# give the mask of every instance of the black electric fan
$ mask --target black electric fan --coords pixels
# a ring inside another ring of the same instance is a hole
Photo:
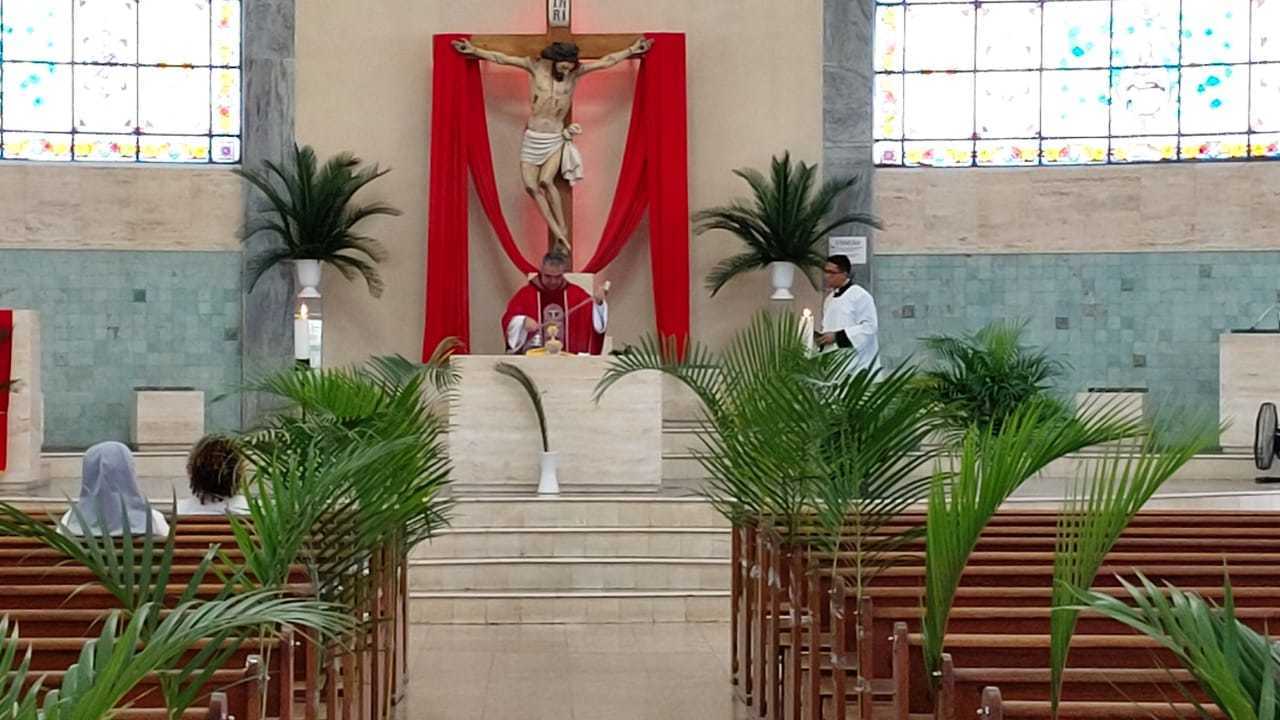
[[[1278,429],[1276,404],[1269,402],[1265,402],[1260,407],[1256,420],[1254,444],[1254,457],[1256,467],[1260,470],[1269,470],[1272,466],[1274,461],[1280,454],[1280,429]]]

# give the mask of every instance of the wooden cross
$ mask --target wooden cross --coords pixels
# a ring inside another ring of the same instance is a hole
[[[594,60],[627,49],[644,36],[637,34],[573,34],[571,27],[572,0],[547,0],[547,26],[544,34],[510,34],[476,35],[469,38],[476,46],[497,51],[510,55],[537,58],[545,47],[554,42],[573,42],[579,49],[581,61]],[[571,248],[576,248],[573,233],[573,187],[560,176],[556,181],[564,209],[565,228]],[[548,250],[555,248],[555,237],[548,232]],[[572,108],[565,121],[566,126],[572,122]]]

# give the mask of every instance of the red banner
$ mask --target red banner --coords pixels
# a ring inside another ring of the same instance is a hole
[[[9,384],[12,380],[12,355],[13,311],[8,309],[0,309],[0,471],[4,471],[7,467],[7,449],[9,420],[8,415],[10,403],[10,391]]]

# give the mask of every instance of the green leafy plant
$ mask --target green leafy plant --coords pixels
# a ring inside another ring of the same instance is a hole
[[[407,563],[407,550],[447,525],[452,501],[445,496],[451,470],[445,447],[447,421],[436,409],[451,396],[457,376],[448,359],[454,343],[445,342],[423,366],[398,357],[374,359],[362,367],[274,373],[248,389],[283,399],[287,407],[240,441],[254,472],[247,495],[249,521],[231,518],[232,531],[244,561],[246,575],[261,583],[282,584],[297,564],[306,568],[318,598],[337,604],[361,619],[355,647],[380,653],[391,664],[390,645],[371,645],[380,634],[373,631],[386,617],[368,610],[391,572]],[[383,716],[391,710],[391,686],[385,683],[373,690]]]
[[[1021,404],[1036,398],[1047,408],[1052,382],[1064,374],[1065,366],[1040,349],[1028,346],[1023,341],[1026,322],[997,321],[973,333],[957,336],[931,336],[922,340],[935,365],[923,374],[925,384],[949,419],[948,425],[955,431],[962,432],[972,425],[991,427],[998,433],[1006,420]],[[1065,403],[1054,401],[1061,415],[1070,413]]]
[[[1014,409],[996,431],[995,426],[971,426],[958,442],[949,472],[936,474],[930,490],[926,515],[925,600],[923,626],[925,663],[932,672],[939,667],[950,611],[962,573],[981,533],[999,508],[1024,482],[1044,469],[1050,462],[1093,445],[1142,435],[1142,425],[1124,417],[1123,411],[1108,407],[1086,409],[1079,417],[1063,416],[1058,405],[1050,400],[1033,398]]]
[[[550,452],[546,415],[543,405],[541,393],[535,381],[521,368],[511,363],[501,362],[495,365],[495,371],[518,382],[530,400],[539,426],[543,451]]]
[[[348,281],[362,275],[372,296],[380,297],[385,285],[376,266],[388,256],[380,241],[358,231],[357,226],[370,217],[401,215],[399,210],[385,203],[353,204],[353,198],[363,188],[389,172],[376,166],[364,167],[361,160],[350,153],[339,153],[321,164],[311,146],[296,147],[287,165],[265,160],[262,170],[240,169],[234,170],[266,198],[270,207],[246,226],[244,234],[246,240],[263,233],[280,241],[251,260],[248,273],[250,291],[269,269],[287,260],[317,260],[336,268]]]
[[[322,599],[356,604],[369,582],[365,572],[375,553],[390,547],[403,551],[445,526],[452,503],[444,495],[450,470],[445,445],[446,421],[432,409],[431,392],[448,394],[456,378],[444,349],[427,365],[415,366],[402,359],[380,358],[358,368],[279,372],[266,378],[251,389],[287,400],[290,408],[270,418],[265,426],[241,438],[244,451],[255,470],[247,498],[250,522],[231,520],[238,547],[244,553],[246,568],[261,583],[281,583],[296,562],[307,565]]]
[[[841,565],[839,581],[859,603],[875,576],[903,559],[897,551],[924,532],[921,526],[889,529],[907,508],[926,499],[932,478],[918,470],[937,458],[938,448],[919,450],[922,440],[939,427],[932,400],[922,389],[911,365],[883,373],[867,368],[854,372],[855,353],[843,350],[811,357],[806,351],[796,316],[761,313],[719,354],[691,342],[684,360],[677,360],[674,348],[651,338],[642,341],[631,354],[614,358],[597,389],[597,398],[632,372],[660,371],[680,381],[701,400],[703,416],[696,430],[702,447],[694,453],[709,477],[702,492],[709,502],[736,526],[753,525],[763,529],[779,528],[784,546],[800,541],[830,553],[832,570]]]
[[[1198,595],[1167,584],[1162,588],[1140,574],[1138,585],[1119,579],[1131,599],[1132,605],[1110,595],[1089,591],[1075,591],[1081,605],[1072,610],[1088,609],[1125,624],[1155,640],[1174,654],[1211,700],[1231,720],[1274,720],[1280,716],[1280,707],[1277,703],[1280,666],[1280,645],[1241,622],[1235,615],[1235,605],[1229,577],[1224,578],[1224,604],[1220,607],[1213,606]],[[1202,717],[1210,717],[1204,708],[1199,708]]]
[[[715,508],[734,523],[767,521],[781,525],[789,539],[803,525],[818,524],[816,544],[833,552],[842,547],[853,546],[859,585],[886,563],[889,551],[915,534],[883,535],[881,528],[910,505],[923,499],[930,485],[915,472],[936,457],[935,451],[916,452],[922,439],[937,427],[930,401],[921,390],[909,365],[885,374],[867,369],[852,373],[854,354],[845,350],[811,357],[805,350],[796,316],[761,313],[719,354],[692,342],[683,361],[652,337],[644,340],[628,355],[614,358],[597,389],[597,398],[629,374],[649,370],[668,374],[690,389],[701,401],[703,416],[696,430],[703,447],[694,453],[709,477],[704,493]]]
[[[768,410],[773,398],[790,393],[814,393],[815,387],[809,381],[822,382],[848,363],[840,352],[807,358],[801,339],[798,320],[792,315],[773,316],[762,312],[718,354],[698,343],[690,342],[681,360],[674,344],[650,336],[642,339],[628,355],[614,356],[595,391],[597,399],[631,373],[655,370],[670,376],[690,390],[700,401],[702,415],[696,430],[704,447],[694,453],[709,477],[704,493],[715,508],[733,522],[770,517],[795,526],[810,503],[813,472],[808,465],[791,463],[788,458],[803,451],[795,447],[783,448],[784,443],[811,443],[811,439],[788,436],[776,431],[776,418]]]
[[[1187,421],[1181,435],[1158,440],[1149,434],[1138,447],[1112,447],[1102,459],[1093,461],[1087,471],[1087,479],[1077,483],[1067,497],[1057,523],[1050,625],[1051,702],[1056,709],[1061,697],[1062,678],[1079,612],[1073,606],[1092,585],[1104,561],[1123,531],[1142,507],[1173,474],[1197,454],[1216,444],[1221,428],[1213,419]]]
[[[852,212],[832,217],[838,199],[858,182],[855,178],[834,179],[818,184],[817,167],[800,161],[792,162],[790,152],[772,159],[769,177],[754,169],[738,169],[733,173],[748,183],[752,192],[751,200],[739,199],[728,205],[705,209],[694,214],[695,232],[701,234],[714,230],[726,231],[738,237],[747,247],[744,251],[719,262],[707,276],[706,283],[713,296],[731,280],[739,275],[765,267],[774,262],[790,262],[799,267],[817,288],[816,271],[822,268],[825,256],[818,245],[833,231],[845,225],[858,223],[880,228],[879,220],[869,214]]]

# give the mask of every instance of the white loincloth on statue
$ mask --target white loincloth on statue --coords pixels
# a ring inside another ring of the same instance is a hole
[[[549,133],[525,129],[521,150],[521,162],[541,167],[557,152],[561,152],[560,173],[572,185],[582,180],[584,176],[582,156],[574,143],[566,139],[563,132]]]

